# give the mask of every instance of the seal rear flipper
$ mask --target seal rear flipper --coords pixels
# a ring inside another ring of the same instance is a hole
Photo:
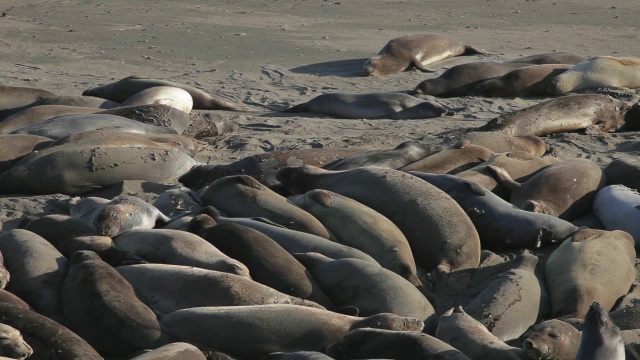
[[[465,50],[462,55],[499,55],[496,53],[492,53],[485,51],[487,50],[478,49],[474,47],[469,45],[464,45]]]
[[[497,182],[509,189],[513,190],[519,188],[521,184],[513,180],[505,169],[497,166],[490,165],[486,167],[494,176]]]
[[[304,103],[292,107],[288,109],[282,110],[281,112],[295,113],[306,112],[310,112],[308,103]]]

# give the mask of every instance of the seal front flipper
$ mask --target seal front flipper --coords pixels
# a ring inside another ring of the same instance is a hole
[[[415,67],[417,69],[422,72],[429,72],[434,73],[432,72],[437,72],[437,70],[433,70],[425,67],[419,60],[418,58],[414,56],[412,59],[412,63]]]
[[[310,110],[308,103],[304,103],[292,107],[288,109],[283,110],[280,112],[296,113],[305,112],[309,112]]]
[[[493,174],[496,181],[507,188],[512,190],[521,187],[521,184],[513,180],[505,169],[497,166],[490,165],[486,168]]]

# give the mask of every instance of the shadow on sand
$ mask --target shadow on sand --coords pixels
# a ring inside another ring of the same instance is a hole
[[[367,59],[368,58],[362,58],[358,59],[353,59],[343,60],[324,62],[306,65],[290,69],[291,72],[298,73],[313,74],[319,76],[357,77],[363,77],[362,72],[363,66]]]

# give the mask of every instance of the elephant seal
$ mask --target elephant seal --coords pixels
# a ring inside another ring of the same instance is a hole
[[[56,140],[75,133],[92,130],[116,130],[126,132],[149,134],[178,134],[174,129],[144,124],[137,121],[114,115],[96,114],[81,114],[79,115],[68,115],[50,119],[38,124],[31,125],[11,132],[11,134],[27,134],[43,136]]]
[[[52,97],[57,95],[55,93],[45,90],[35,88],[0,85],[0,110],[4,110],[16,108],[30,104],[44,97]]]
[[[584,318],[590,306],[596,300],[608,311],[612,308],[618,298],[626,294],[635,278],[635,252],[633,238],[628,234],[622,231],[587,230],[578,231],[571,239],[562,243],[549,257],[545,266],[545,277],[551,304],[551,316],[556,317],[561,316],[579,318]]]
[[[186,91],[177,87],[163,86],[156,86],[137,92],[119,105],[123,107],[141,105],[158,104],[167,105],[177,109],[186,113],[190,113],[193,107],[193,100],[190,94]]]
[[[63,215],[48,215],[39,218],[29,219],[20,223],[18,227],[32,232],[44,238],[50,243],[66,258],[70,258],[76,251],[85,250],[89,250],[98,254],[104,261],[113,266],[117,266],[123,264],[145,263],[142,259],[133,255],[117,249],[114,244],[111,238],[106,236],[98,236],[96,226],[81,219]]]
[[[422,285],[418,277],[415,261],[407,239],[395,224],[378,212],[352,199],[326,190],[317,189],[298,196],[294,196],[290,198],[293,203],[310,213],[324,224],[340,243],[360,250],[371,256],[383,267],[403,277],[416,287]]]
[[[214,271],[185,266],[158,264],[143,264],[139,265],[118,266],[116,269],[133,287],[138,297],[158,314],[166,315],[181,309],[209,306],[233,306],[279,304],[292,304],[323,309],[325,308],[311,301],[305,300],[284,294],[268,287],[241,276]]]
[[[176,109],[170,106],[161,104],[150,104],[146,105],[131,106],[106,109],[72,106],[60,105],[43,105],[31,107],[13,115],[0,122],[0,134],[7,134],[27,126],[37,124],[53,118],[67,115],[88,114],[96,114],[120,116],[126,118],[150,125],[165,127],[174,129],[179,133],[183,133],[190,125],[191,122],[189,114]]]
[[[85,197],[70,208],[70,215],[85,221],[95,226],[99,235],[105,236],[114,237],[131,230],[140,229],[150,229],[154,228],[157,222],[168,224],[171,220],[152,205],[135,196],[122,195],[111,200],[95,197]]]
[[[10,326],[0,323],[0,345],[0,356],[7,357],[7,358],[24,360],[33,354],[33,349],[27,344],[18,330]]]
[[[579,348],[581,335],[579,331],[569,324],[561,320],[553,319],[539,323],[535,326],[523,342],[522,347],[531,359],[557,360],[574,360]]]
[[[330,171],[310,166],[285,168],[278,172],[277,177],[292,193],[302,193],[316,188],[332,191],[357,201],[379,212],[398,226],[408,240],[417,264],[429,271],[435,270],[439,273],[448,273],[452,271],[476,267],[479,263],[480,242],[478,234],[470,219],[453,199],[437,188],[411,175],[400,171],[375,167],[367,167],[344,171]],[[437,203],[437,207],[432,206]]]
[[[493,192],[503,198],[508,198],[508,189],[503,186],[495,179],[494,174],[488,167],[493,166],[500,167],[506,170],[516,181],[523,182],[547,166],[555,163],[559,163],[560,159],[551,156],[543,157],[532,156],[528,153],[519,151],[503,153],[496,154],[483,163],[472,168],[456,174],[456,176],[466,180],[470,180]]]
[[[515,182],[504,169],[492,166],[487,167],[493,171],[501,184],[511,190],[510,202],[516,206],[526,210],[555,216],[567,221],[571,221],[590,211],[596,194],[606,185],[606,178],[598,165],[592,161],[587,159],[574,158],[550,165],[530,178],[524,183]]]
[[[484,147],[471,144],[468,142],[462,142],[456,145],[454,149],[444,150],[435,153],[398,169],[398,170],[407,172],[411,171],[415,171],[439,174],[444,174],[448,173],[453,174],[460,172],[481,164],[492,156],[494,152]]]
[[[164,334],[156,315],[136,297],[133,287],[113,268],[101,260],[98,255],[90,251],[78,251],[71,258],[69,271],[64,282],[61,298],[63,305],[65,324],[73,331],[83,338],[101,354],[108,356],[125,356],[141,350],[157,347],[168,343],[168,336]]]
[[[11,275],[11,280],[6,289],[18,296],[40,313],[56,321],[62,322],[62,307],[59,299],[63,281],[67,273],[68,267],[67,260],[51,244],[41,237],[29,231],[21,229],[0,232],[0,251],[4,256],[4,265]]]
[[[599,303],[594,302],[590,307],[585,319],[580,345],[575,360],[597,360],[601,359],[620,360],[625,360],[625,349],[619,328],[612,323],[605,309]]]
[[[522,151],[534,156],[543,156],[547,150],[546,145],[542,139],[536,136],[512,136],[498,132],[481,132],[471,131],[459,137],[460,142],[469,141],[471,144],[484,147],[496,153]]]
[[[0,135],[0,173],[9,169],[23,157],[35,151],[38,151],[50,145],[53,141],[52,139],[40,136],[23,134],[14,134],[10,135]]]
[[[31,103],[18,107],[4,110],[0,110],[0,121],[4,120],[13,115],[32,107],[44,105],[61,105],[79,107],[106,109],[114,108],[120,105],[119,104],[111,101],[89,96],[52,96],[50,97],[43,97]]]
[[[603,170],[606,176],[608,185],[623,185],[633,190],[640,191],[640,162],[634,159],[623,159],[615,159],[605,166]]]
[[[561,241],[578,231],[577,227],[568,222],[549,215],[529,212],[517,208],[471,180],[460,179],[456,176],[411,172],[409,173],[435,186],[449,195],[465,210],[478,232],[483,248],[494,249],[516,249],[526,247],[538,247]]]
[[[339,308],[353,306],[357,308],[360,316],[369,316],[382,313],[389,313],[416,318],[424,321],[426,332],[432,331],[435,327],[437,320],[433,306],[416,287],[398,275],[377,265],[372,264],[356,259],[340,259],[334,260],[317,253],[307,253],[305,254],[296,254],[296,258],[306,267],[323,290]]]
[[[58,146],[66,144],[81,145],[94,145],[98,143],[108,146],[116,146],[147,147],[161,149],[174,149],[179,150],[190,156],[193,156],[205,147],[205,143],[181,135],[173,134],[149,134],[131,133],[112,130],[90,130],[88,131],[71,134],[52,143],[50,147]]]
[[[119,102],[123,102],[130,97],[135,94],[146,89],[158,86],[169,86],[179,88],[185,90],[192,96],[194,109],[203,110],[239,110],[241,106],[220,98],[215,98],[203,91],[192,86],[188,85],[164,80],[135,76],[129,76],[118,81],[89,89],[82,93],[86,96],[95,96]]]
[[[589,131],[606,132],[614,130],[624,124],[625,105],[607,95],[595,94],[587,94],[583,95],[572,95],[546,101],[524,109],[504,114],[491,120],[477,130],[482,131],[499,131],[514,136],[532,135],[543,136],[585,129]]]
[[[308,351],[302,351],[298,352],[293,352],[287,353],[281,352],[277,352],[270,354],[263,358],[263,360],[332,360],[334,359],[320,352]]]
[[[465,355],[450,345],[430,335],[413,331],[392,331],[368,328],[363,328],[350,331],[337,341],[327,347],[325,352],[335,360],[345,360],[357,358],[368,359],[380,357],[395,359],[418,360],[424,359],[443,360],[470,360]]]
[[[379,328],[397,331],[421,331],[423,327],[422,320],[390,314],[380,314],[364,318],[359,318],[335,313],[324,310],[292,305],[260,305],[254,306],[220,307],[204,307],[180,310],[163,317],[161,322],[178,339],[199,345],[206,346],[238,358],[260,358],[274,352],[285,351],[321,351],[328,345],[334,342],[351,330],[366,327]]]
[[[528,328],[536,323],[543,315],[548,301],[543,285],[534,273],[538,260],[536,256],[529,254],[521,254],[514,260],[515,264],[514,268],[495,277],[486,287],[471,303],[466,306],[466,312],[485,326],[494,336],[503,341],[509,341],[519,338]]]
[[[77,359],[90,360],[102,360],[102,358],[87,342],[70,330],[45,316],[41,315],[36,312],[6,303],[0,303],[0,323],[10,326],[18,330],[23,336],[36,341],[43,346],[39,349],[34,349],[33,359],[38,359],[77,360]]]
[[[0,134],[8,134],[14,131],[30,125],[37,124],[52,118],[62,116],[76,114],[90,114],[102,112],[105,109],[86,107],[59,105],[40,105],[27,108],[26,109],[8,117],[0,122]]]
[[[348,149],[319,148],[315,149],[300,149],[268,152],[250,156],[226,165],[198,165],[179,179],[180,183],[192,189],[202,189],[214,181],[225,176],[236,175],[250,175],[260,182],[268,186],[278,185],[279,183],[276,178],[277,171],[288,166],[294,166],[309,165],[321,167],[329,165],[346,158],[361,154],[367,150],[360,149]]]
[[[156,198],[153,204],[160,212],[169,217],[176,217],[177,215],[190,214],[188,213],[194,214],[199,212],[203,205],[202,200],[199,194],[187,188],[182,187],[180,188],[174,188],[163,192]]]
[[[233,223],[242,225],[258,231],[266,235],[275,241],[290,254],[312,252],[320,253],[328,257],[336,259],[341,258],[355,258],[375,264],[379,264],[372,257],[359,250],[315,235],[288,229],[263,218],[236,218],[220,216],[219,212],[209,205],[201,210],[214,219],[214,223]],[[197,222],[199,219],[194,218],[192,221]],[[202,228],[202,226],[198,226],[194,228]]]
[[[335,308],[335,306],[322,290],[305,267],[275,241],[261,232],[239,224],[229,223],[210,226],[203,225],[200,219],[196,219],[189,230],[193,231],[225,254],[239,261],[248,268],[253,280],[286,294],[313,301],[329,309]],[[201,223],[199,230],[195,230],[194,224]]]
[[[505,98],[544,96],[547,95],[547,89],[552,79],[568,70],[573,65],[563,64],[546,64],[544,65],[535,65],[513,70],[500,77],[485,80],[475,86],[468,94],[470,96],[495,97],[507,97]]]
[[[130,359],[131,360],[205,360],[207,359],[202,352],[196,347],[190,344],[179,342],[175,342],[163,346]]]
[[[524,359],[524,354],[522,350],[508,345],[489,331],[484,325],[465,312],[462,307],[458,307],[449,309],[440,316],[438,327],[435,333],[436,338],[456,348],[471,359],[484,359],[501,360]]]
[[[414,90],[407,92],[411,95],[430,95],[440,97],[454,97],[467,96],[469,92],[479,83],[485,80],[503,75],[513,70],[524,67],[529,66],[529,64],[508,63],[494,62],[473,62],[454,66],[442,73],[439,77],[422,81],[416,86]]]
[[[9,282],[10,280],[10,274],[9,272],[4,265],[4,258],[0,251],[0,289],[4,289]]]
[[[392,119],[396,120],[433,118],[445,115],[454,115],[454,113],[446,109],[440,104],[423,100],[403,93],[328,93],[316,97],[305,103],[297,105],[283,111],[289,113],[312,112],[326,114],[334,117],[346,119]]]
[[[580,55],[568,52],[553,52],[549,53],[537,54],[506,61],[512,63],[521,63],[541,65],[544,64],[572,64],[574,65],[582,62],[588,59],[587,57]]]
[[[633,237],[636,246],[640,245],[640,224],[637,223],[640,218],[640,194],[636,191],[628,188],[622,185],[609,185],[598,192],[593,202],[593,212],[602,223],[607,230],[621,230],[626,232]]]
[[[171,181],[178,178],[192,168],[196,163],[190,156],[176,150],[145,148],[89,146],[82,146],[62,149],[31,161],[24,159],[7,171],[0,173],[0,193],[5,194],[9,193],[44,194],[61,193],[69,195],[77,195],[119,183],[124,180],[139,180],[160,183]]]
[[[377,55],[372,57],[365,62],[363,70],[364,76],[378,76],[399,73],[413,66],[421,71],[428,72],[435,72],[425,67],[427,65],[451,57],[462,55],[489,54],[484,51],[480,50],[468,45],[465,45],[454,39],[446,36],[434,34],[412,34],[399,37],[391,40],[379,51]]]
[[[117,236],[113,240],[118,249],[134,254],[150,262],[177,265],[192,266],[204,269],[231,273],[249,278],[249,271],[242,263],[227,256],[205,240],[198,236],[184,231],[164,229],[139,229],[126,232]]]
[[[554,95],[563,94],[583,89],[603,87],[624,88],[634,89],[640,87],[640,58],[610,57],[596,57],[575,65],[570,69],[564,73],[555,77],[551,82],[548,88],[548,93]]]
[[[263,217],[290,229],[316,235],[328,239],[332,238],[325,226],[312,215],[291,203],[284,197],[274,192],[251,177],[246,175],[236,175],[222,178],[215,181],[206,188],[202,190],[200,194],[204,204],[213,206],[231,217]]]
[[[416,141],[405,141],[393,149],[389,150],[375,150],[366,152],[362,154],[349,157],[330,165],[325,166],[326,169],[335,171],[342,170],[350,170],[358,167],[371,166],[385,167],[392,169],[396,169],[428,156],[434,152],[429,145]]]

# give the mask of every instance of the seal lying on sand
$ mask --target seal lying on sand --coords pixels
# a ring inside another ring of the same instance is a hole
[[[190,94],[186,91],[177,87],[163,86],[157,86],[139,92],[133,95],[119,105],[123,107],[131,106],[155,104],[159,104],[168,105],[186,113],[190,113],[193,107],[193,100]]]
[[[584,56],[568,52],[552,52],[550,53],[537,54],[507,61],[511,63],[523,63],[540,65],[543,64],[572,64],[574,65],[586,61],[588,58]]]
[[[407,92],[413,95],[421,94],[442,97],[453,97],[466,96],[470,90],[480,82],[494,77],[501,76],[513,70],[524,67],[529,66],[529,64],[490,62],[475,62],[454,66],[442,73],[439,77],[425,80],[418,84],[414,90]]]
[[[536,325],[524,341],[522,347],[531,359],[546,359],[569,360],[574,360],[580,344],[580,332],[571,325],[561,320],[553,319],[542,322]]]
[[[169,86],[179,88],[187,91],[193,97],[193,108],[201,110],[239,110],[240,106],[229,101],[218,98],[214,98],[205,92],[192,86],[164,80],[135,76],[130,76],[116,82],[107,84],[89,89],[83,92],[83,96],[95,96],[121,103],[133,95],[148,88],[159,86]]]
[[[573,65],[563,64],[547,64],[530,66],[514,70],[500,77],[492,79],[488,79],[476,85],[467,95],[471,96],[500,97],[505,97],[509,98],[518,97],[545,96],[549,85],[555,77],[567,71]]]
[[[420,71],[431,72],[435,70],[429,70],[424,66],[449,57],[461,55],[488,54],[485,51],[477,49],[469,45],[465,45],[454,39],[446,36],[434,34],[411,34],[390,40],[377,54],[366,61],[364,65],[363,72],[365,76],[378,76],[399,73],[407,69],[412,65]]]
[[[365,118],[370,119],[380,118],[397,119],[418,119],[438,117],[444,115],[451,115],[455,114],[439,104],[419,99],[410,95],[399,93],[366,93],[362,94],[348,93],[330,93],[318,96],[303,104],[298,105],[283,111],[291,113],[308,112],[324,113],[338,118],[355,119]]]
[[[491,120],[485,125],[477,129],[481,131],[499,131],[514,136],[521,136],[528,135],[543,136],[585,129],[594,130],[598,132],[605,132],[616,129],[624,123],[624,114],[628,108],[616,100],[606,95],[596,94],[587,94],[585,95],[572,95],[546,101],[527,108],[502,115]]]
[[[619,88],[627,88],[634,89],[640,87],[640,58],[610,57],[597,57],[578,64],[577,64],[564,73],[554,78],[548,88],[548,92],[555,95],[562,94],[582,89],[602,87]]]
[[[33,349],[26,343],[18,330],[10,326],[0,323],[0,345],[0,356],[8,357],[8,358],[24,360],[33,354]]]
[[[0,110],[12,109],[31,104],[41,98],[55,96],[55,94],[49,91],[35,88],[21,87],[0,85]]]
[[[88,197],[81,200],[70,209],[70,215],[81,219],[95,226],[99,235],[113,237],[130,230],[139,229],[150,229],[154,227],[156,222],[169,223],[171,220],[152,205],[134,196],[130,196],[122,195],[111,200],[95,197]]]

